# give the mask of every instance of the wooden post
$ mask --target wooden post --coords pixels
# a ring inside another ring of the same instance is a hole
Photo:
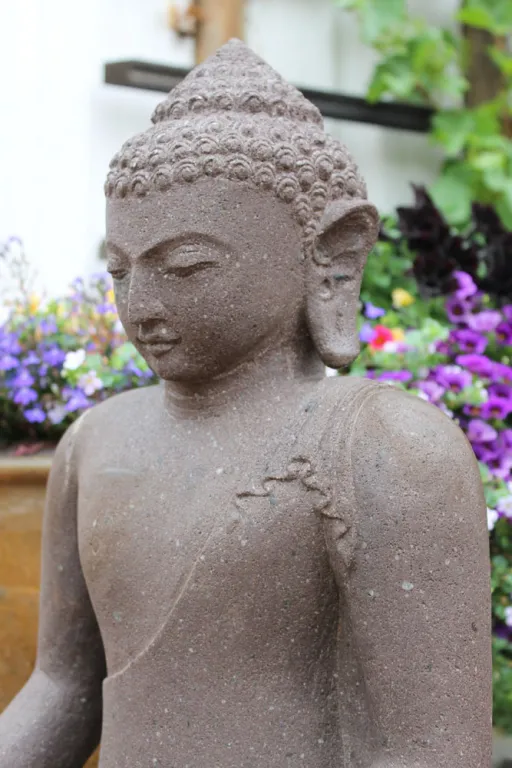
[[[231,38],[243,38],[244,30],[244,0],[198,0],[200,15],[197,31],[196,42],[196,63],[200,63]]]

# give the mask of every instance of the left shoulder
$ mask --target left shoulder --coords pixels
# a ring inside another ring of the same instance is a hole
[[[432,492],[436,487],[445,494],[448,490],[454,493],[463,485],[481,489],[480,476],[476,459],[467,438],[457,424],[438,408],[413,395],[388,385],[383,385],[375,388],[361,410],[355,423],[352,442],[352,459],[354,470],[354,479],[362,483],[375,482],[383,489],[399,489],[403,491],[414,488],[420,493]]]

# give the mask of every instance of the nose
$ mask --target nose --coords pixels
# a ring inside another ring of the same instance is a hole
[[[158,297],[156,287],[151,280],[142,280],[140,275],[133,274],[130,283],[128,298],[128,318],[131,325],[139,328],[143,328],[152,325],[156,322],[165,320],[166,314],[165,307]]]

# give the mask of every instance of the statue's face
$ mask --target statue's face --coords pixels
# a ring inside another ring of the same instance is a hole
[[[272,193],[254,190],[239,182],[204,179],[189,185],[179,185],[166,192],[153,192],[143,198],[109,199],[107,209],[108,267],[113,276],[118,312],[128,336],[155,372],[163,379],[181,381],[204,380],[225,373],[269,346],[278,344],[298,332],[304,301],[304,266],[300,263],[301,231],[288,205],[278,202]]]

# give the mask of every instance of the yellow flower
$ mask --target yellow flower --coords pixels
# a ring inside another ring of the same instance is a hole
[[[41,298],[36,294],[34,293],[29,296],[28,305],[28,309],[31,314],[35,314],[40,306]]]
[[[415,302],[415,298],[406,290],[401,288],[398,288],[392,291],[392,298],[393,304],[395,308],[401,308],[409,306]]]
[[[115,304],[115,295],[113,289],[109,289],[106,293],[106,301],[110,304]]]
[[[405,334],[403,330],[399,328],[395,328],[391,330],[393,336],[393,340],[399,342],[399,341],[403,341],[405,338]]]

